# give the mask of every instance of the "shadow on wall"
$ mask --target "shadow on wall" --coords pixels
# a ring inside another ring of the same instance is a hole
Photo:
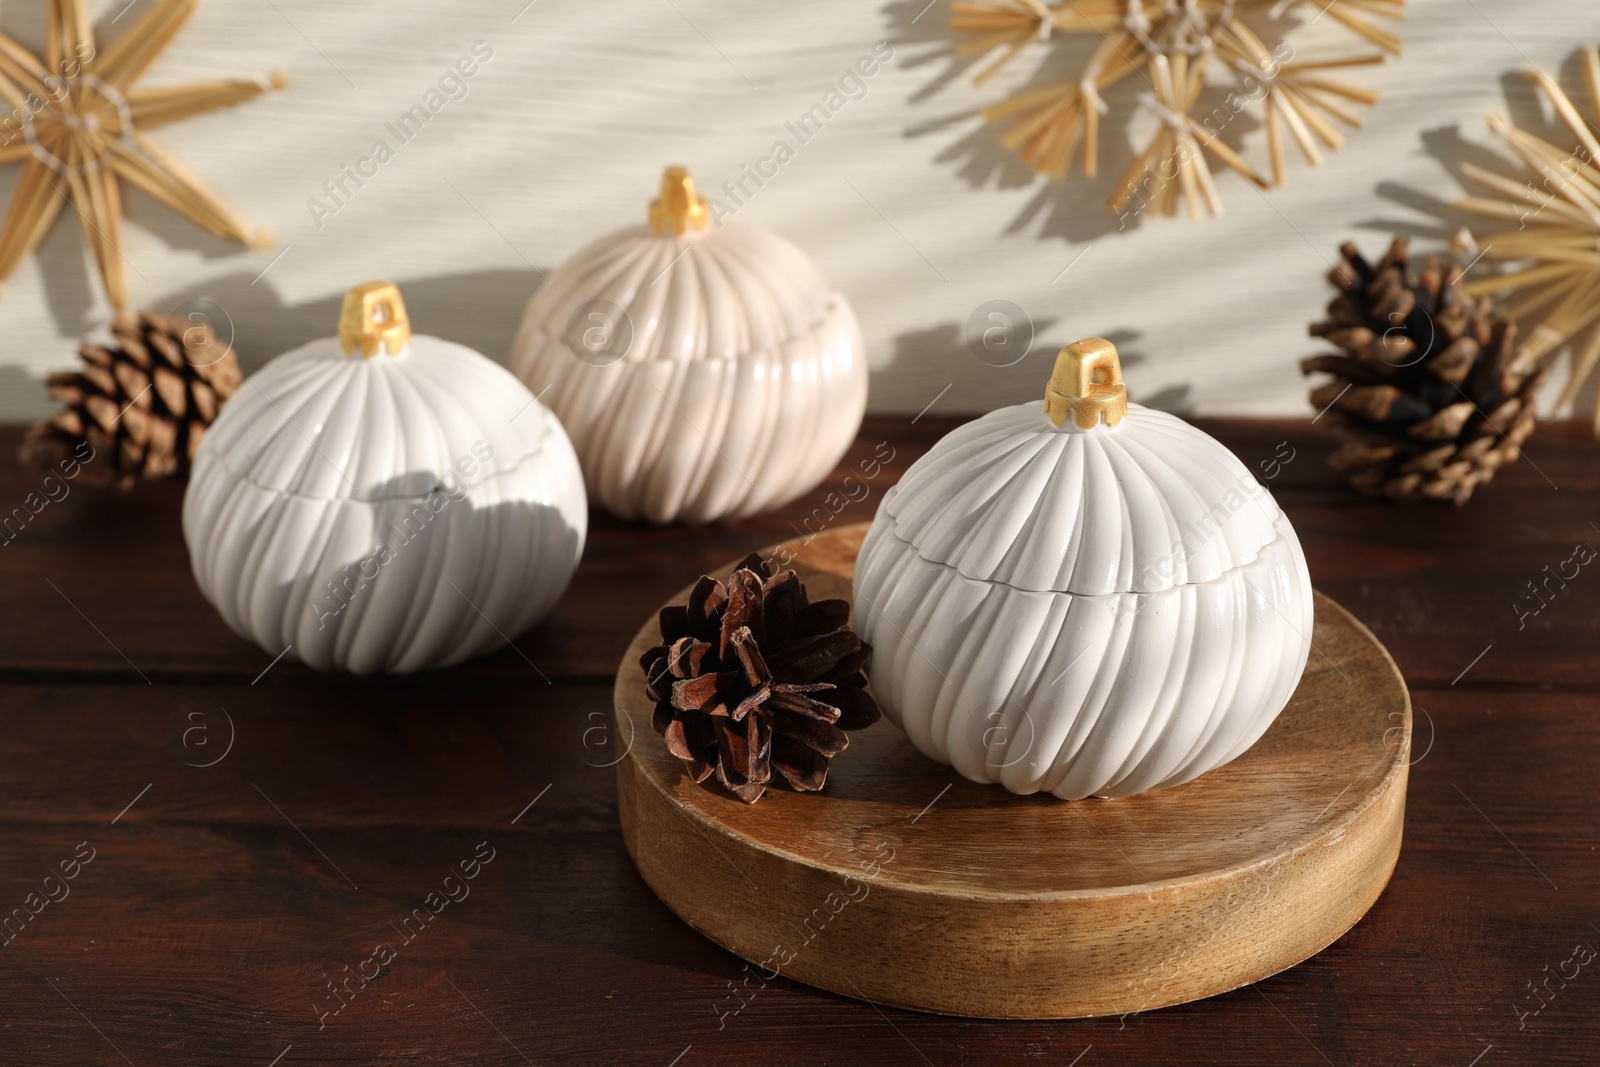
[[[1479,236],[1506,228],[1510,222],[1457,210],[1452,203],[1466,196],[1483,195],[1499,197],[1462,173],[1463,164],[1471,164],[1522,185],[1530,179],[1526,170],[1495,135],[1476,122],[1469,137],[1457,123],[1426,130],[1420,134],[1424,153],[1439,162],[1451,177],[1451,183],[1438,190],[1421,190],[1396,182],[1379,182],[1376,190],[1381,197],[1417,214],[1399,218],[1375,217],[1358,221],[1360,228],[1448,243],[1463,226]],[[1523,70],[1513,70],[1500,76],[1505,107],[1494,109],[1518,127],[1560,147],[1572,141],[1572,133],[1558,118],[1546,114],[1531,80]],[[1587,100],[1580,57],[1575,53],[1564,62],[1557,78],[1581,106]]]
[[[86,244],[77,212],[69,206],[63,208],[30,257],[37,262],[46,309],[63,337],[79,337],[100,324],[104,301],[102,276],[93,263],[93,254]],[[156,234],[165,245],[197,252],[209,261],[244,254],[243,246],[215,237],[139,191],[130,192],[124,187],[124,217],[134,225]],[[0,204],[10,204],[23,166],[0,166]],[[124,268],[133,287],[147,286],[151,279],[141,272],[137,262],[124,258]],[[34,391],[42,393],[42,385],[33,384]]]
[[[1008,96],[991,83],[975,87],[971,77],[999,56],[1001,49],[969,60],[956,55],[957,38],[949,30],[950,3],[940,0],[926,6],[923,0],[892,0],[881,9],[900,66],[908,70],[932,68],[931,79],[908,99],[912,105],[922,105],[947,88],[968,106],[907,128],[903,136],[912,139],[968,130],[934,156],[936,164],[956,164],[956,175],[973,190],[1035,188],[1036,193],[1005,228],[1006,233],[1036,232],[1039,237],[1082,243],[1138,226],[1149,211],[1129,211],[1120,219],[1106,208],[1107,202],[1143,145],[1135,150],[1126,120],[1145,111],[1137,99],[1152,88],[1142,70],[1103,91],[1110,120],[1100,126],[1098,174],[1090,178],[1081,173],[1081,150],[1067,179],[1051,179],[1037,173],[1001,142],[1002,126],[982,121],[981,109]],[[1006,69],[1007,74],[1021,64],[1036,66],[1017,94],[1075,79],[1099,40],[1096,34],[1070,34],[1055,38],[1047,59],[1037,48],[1023,51]],[[1222,132],[1221,140],[1238,152],[1244,139],[1263,124],[1247,110],[1236,115]],[[1194,110],[1202,114],[1221,104],[1230,91],[1227,86],[1207,86]],[[1227,167],[1212,168],[1219,186],[1244,182]]]
[[[94,320],[96,295],[103,289],[99,271],[91,266],[92,253],[85,245],[81,227],[74,219],[75,212],[69,206],[63,210],[33,253],[43,280],[42,290],[48,313],[64,335],[75,338],[86,332]],[[139,276],[134,268],[128,266],[127,271],[130,281],[138,282]],[[11,173],[20,174],[23,168],[17,167]],[[35,383],[35,389],[42,390],[42,384]]]
[[[172,292],[145,305],[148,310],[210,323],[223,339],[231,338],[243,372],[248,375],[279,355],[308,342],[336,335],[342,292],[302,304],[287,303],[266,278],[253,271],[230,274]],[[414,331],[468,346],[504,366],[526,302],[544,281],[538,270],[498,269],[406,281],[400,284]],[[70,254],[56,249],[61,259],[46,266],[46,293],[52,315],[62,334],[77,338],[105,324],[92,316],[91,282],[76,228],[59,227],[73,243]],[[42,380],[10,366],[0,368],[0,395],[18,418],[40,417],[55,409]],[[60,353],[62,367],[75,363],[71,346]],[[79,278],[71,280],[70,263],[77,263]],[[351,278],[352,285],[369,279]],[[45,245],[58,239],[53,233]]]
[[[1063,342],[1035,339],[1017,360],[1001,367],[974,354],[982,345],[969,344],[968,337],[974,327],[945,322],[923,330],[908,331],[895,337],[893,362],[874,372],[874,388],[897,367],[916,366],[919,378],[928,384],[928,400],[933,402],[929,414],[946,415],[974,410],[942,391],[949,383],[972,380],[974,365],[983,364],[987,390],[984,400],[990,410],[1009,405],[1039,403]],[[1129,399],[1145,406],[1185,416],[1192,411],[1191,385],[1177,384],[1144,395],[1134,388]],[[1116,346],[1124,370],[1150,361],[1137,346],[1141,336],[1137,331],[1119,330],[1102,335]],[[1042,319],[1034,324],[1036,334],[1045,334],[1057,321],[1053,319]]]
[[[1507,195],[1467,176],[1462,169],[1468,164],[1500,177],[1536,196],[1558,197],[1559,167],[1548,165],[1545,176],[1533,174],[1506,146],[1503,139],[1479,123],[1472,123],[1467,134],[1456,124],[1423,131],[1420,135],[1424,153],[1437,161],[1450,177],[1438,190],[1420,190],[1394,181],[1377,185],[1379,196],[1409,212],[1399,217],[1379,216],[1361,220],[1357,226],[1387,234],[1404,234],[1420,240],[1415,253],[1449,253],[1452,240],[1465,228],[1483,252],[1493,245],[1496,234],[1516,231],[1537,223],[1538,206],[1530,208],[1530,218],[1522,222],[1462,211],[1453,205],[1466,196],[1505,200]],[[1547,105],[1524,68],[1502,74],[1503,106],[1492,109],[1519,129],[1581,159],[1588,157],[1569,127]],[[1581,53],[1575,51],[1565,59],[1555,77],[1584,116],[1600,103],[1589,95]],[[1473,279],[1518,271],[1528,265],[1488,258],[1470,264]],[[1572,402],[1574,415],[1592,413],[1600,401],[1591,388],[1583,388]],[[1550,366],[1563,366],[1573,352],[1570,340],[1553,351],[1547,361]],[[1520,335],[1526,337],[1549,309],[1545,308],[1519,323]],[[1382,254],[1382,246],[1362,249],[1372,259]],[[1502,305],[1515,298],[1505,293],[1496,300]]]
[[[542,282],[542,275],[536,270],[499,269],[403,281],[399,283],[414,332],[435,336],[475,349],[504,366],[525,304]],[[252,285],[253,274],[239,273],[181,290],[151,305],[153,311],[215,313],[205,305],[210,302],[230,319],[236,334],[234,341],[243,372],[249,374],[276,356],[316,339],[336,335],[342,292],[302,304],[286,304],[265,278]],[[217,322],[216,329],[226,337],[227,322]],[[351,278],[352,285],[369,279]]]

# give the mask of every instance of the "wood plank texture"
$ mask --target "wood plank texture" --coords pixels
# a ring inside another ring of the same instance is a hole
[[[617,832],[613,781],[587,731],[607,717],[609,686],[560,687],[536,703],[525,680],[459,682],[438,676],[369,694],[358,709],[342,687],[77,686],[0,688],[6,715],[0,881],[9,911],[84,840],[97,850],[62,903],[48,905],[0,955],[7,1063],[19,1067],[123,1062],[65,1001],[68,997],[134,1063],[268,1063],[292,1043],[284,1064],[523,1064],[495,1027],[537,1064],[664,1065],[692,1044],[686,1064],[811,1063],[924,1064],[1025,1063],[1082,1064],[1467,1064],[1490,1043],[1507,1062],[1589,1066],[1600,1046],[1600,987],[1589,969],[1541,994],[1548,1005],[1521,1028],[1513,1006],[1537,1007],[1527,983],[1542,983],[1581,942],[1598,948],[1594,769],[1600,744],[1593,696],[1435,693],[1419,721],[1404,848],[1391,884],[1363,921],[1319,956],[1255,986],[1196,1003],[1120,1019],[998,1023],[916,1015],[833,997],[781,979],[745,991],[742,1010],[718,1026],[750,972],[659,904],[633,869]],[[408,946],[392,928],[485,839],[498,851],[463,901],[451,904]],[[227,705],[239,731],[233,753],[209,770],[184,766],[182,707]],[[395,963],[319,1030],[329,977],[341,980],[382,941],[397,947]]]
[[[676,919],[635,874],[617,829],[610,675],[644,616],[699,572],[787,535],[826,500],[827,487],[777,516],[710,530],[644,530],[597,518],[583,568],[552,622],[517,641],[552,680],[548,683],[514,652],[420,678],[354,680],[309,673],[271,658],[225,631],[195,593],[179,538],[177,485],[101,497],[79,487],[33,516],[0,551],[0,920],[45,898],[45,878],[87,841],[95,857],[0,949],[0,1059],[9,1065],[210,1063],[363,1065],[372,1063],[697,1065],[763,1063],[1158,1065],[1494,1064],[1589,1065],[1600,1059],[1600,976],[1572,962],[1577,944],[1600,948],[1600,715],[1600,581],[1585,569],[1518,630],[1513,598],[1585,537],[1600,546],[1600,466],[1582,429],[1552,424],[1464,510],[1386,507],[1351,496],[1320,465],[1329,445],[1317,426],[1287,422],[1205,424],[1255,469],[1288,440],[1296,455],[1269,484],[1297,523],[1316,583],[1377,632],[1408,678],[1417,710],[1403,852],[1389,887],[1361,924],[1305,965],[1212,1000],[1127,1017],[1065,1023],[965,1021],[876,1008],[777,979],[744,993],[745,965]],[[831,486],[887,439],[897,457],[836,523],[868,517],[883,489],[950,424],[871,421]],[[496,857],[411,941],[394,929],[487,840]],[[0,515],[42,486],[10,462],[19,431],[0,430]],[[365,986],[354,976],[381,942],[396,953]],[[340,1014],[328,981],[350,982]]]
[[[1316,585],[1375,631],[1412,685],[1452,682],[1488,644],[1495,645],[1458,684],[1600,686],[1600,583],[1587,573],[1545,597],[1547,608],[1520,621],[1515,608],[1540,605],[1526,586],[1557,570],[1580,540],[1600,547],[1600,468],[1586,430],[1576,423],[1549,424],[1530,440],[1526,460],[1507,468],[1465,508],[1398,508],[1351,494],[1323,464],[1331,438],[1304,420],[1201,422],[1266,482],[1295,523]],[[274,656],[231,634],[200,598],[189,571],[180,529],[181,484],[155,485],[120,496],[66,485],[67,497],[28,515],[28,494],[47,500],[42,479],[13,462],[18,430],[0,427],[0,523],[0,579],[12,609],[0,615],[0,671],[95,672],[130,678],[199,677],[250,681]],[[693,576],[753,549],[801,534],[872,518],[883,492],[955,421],[872,418],[830,480],[777,514],[706,528],[634,526],[594,512],[582,567],[551,618],[507,650],[457,670],[566,678],[608,679],[638,622]],[[313,675],[287,660],[273,668],[272,677]],[[862,473],[886,455],[875,478]]]

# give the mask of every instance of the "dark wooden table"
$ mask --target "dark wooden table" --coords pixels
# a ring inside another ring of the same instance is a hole
[[[318,675],[236,638],[201,599],[187,570],[177,484],[103,495],[77,486],[0,535],[0,914],[13,916],[0,957],[0,1065],[604,1064],[694,1067],[707,1064],[1444,1064],[1595,1064],[1600,1061],[1600,958],[1600,866],[1600,566],[1572,567],[1576,545],[1600,546],[1600,450],[1580,426],[1552,425],[1467,508],[1383,506],[1353,497],[1322,467],[1329,439],[1304,421],[1205,424],[1268,482],[1298,527],[1317,586],[1351,608],[1390,648],[1413,690],[1417,722],[1404,852],[1388,890],[1361,924],[1315,959],[1254,986],[1199,1003],[1118,1019],[1009,1023],[929,1017],[846,1000],[778,979],[722,1026],[716,1010],[743,967],[659,904],[632,868],[617,831],[609,718],[613,672],[633,632],[658,604],[700,573],[826,517],[827,485],[777,516],[709,529],[635,527],[595,514],[582,568],[552,618],[501,653],[456,669],[395,680]],[[886,442],[896,458],[830,524],[869,519],[886,487],[952,423],[871,419],[836,479]],[[41,479],[11,462],[20,432],[0,429],[0,514],[45,499]],[[431,923],[400,927],[460,863],[492,856]]]

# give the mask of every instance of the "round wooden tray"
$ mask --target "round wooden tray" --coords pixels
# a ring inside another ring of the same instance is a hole
[[[639,656],[659,639],[654,617],[643,626],[623,660],[614,692],[619,731],[633,742],[617,766],[621,826],[628,850],[646,882],[672,910],[707,937],[749,961],[719,1011],[731,1012],[777,974],[854,998],[932,1012],[998,1018],[1065,1018],[1140,1011],[1208,997],[1264,978],[1320,952],[1359,920],[1386,886],[1401,845],[1411,731],[1409,694],[1393,661],[1371,633],[1333,601],[1317,593],[1311,659],[1293,699],[1262,739],[1238,760],[1181,786],[1121,799],[1068,802],[971,783],[924,757],[887,720],[856,734],[831,766],[825,792],[801,795],[776,787],[753,806],[691,781],[654,732]],[[861,523],[788,544],[813,599],[850,596],[849,579],[866,525]]]

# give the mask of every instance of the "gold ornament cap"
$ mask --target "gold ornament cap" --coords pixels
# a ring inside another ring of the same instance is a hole
[[[1117,350],[1111,342],[1101,338],[1088,338],[1063,347],[1058,354],[1044,399],[1044,410],[1055,426],[1064,426],[1070,413],[1076,427],[1085,430],[1094,428],[1103,420],[1108,427],[1118,425],[1127,414],[1127,397]]]
[[[393,355],[399,355],[409,345],[411,329],[404,303],[397,286],[390,281],[374,280],[352,288],[344,296],[338,326],[338,333],[343,353],[348,356],[358,348],[363,358],[372,358],[382,349]]]
[[[649,221],[653,232],[659,235],[670,233],[677,235],[706,229],[711,217],[706,200],[696,194],[693,180],[686,167],[669,165],[663,173],[660,196],[649,204]]]

